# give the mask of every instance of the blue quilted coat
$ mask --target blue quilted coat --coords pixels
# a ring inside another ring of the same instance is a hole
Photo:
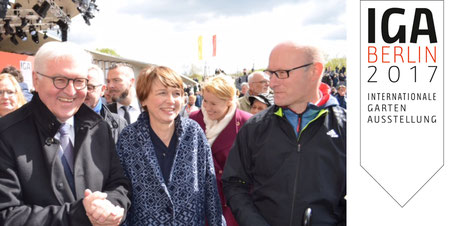
[[[168,185],[164,181],[150,136],[150,125],[148,113],[144,111],[139,117],[137,121],[124,129],[121,134],[117,146],[117,151],[126,174],[132,183],[132,205],[127,215],[125,225],[205,225],[206,221],[211,225],[222,225],[226,223],[223,219],[220,200],[217,189],[214,167],[210,148],[202,130],[196,122],[189,119],[176,117],[176,131],[178,139],[176,153],[170,175]]]

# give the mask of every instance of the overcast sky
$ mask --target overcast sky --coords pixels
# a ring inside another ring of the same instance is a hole
[[[120,56],[140,61],[168,66],[182,73],[189,71],[192,65],[203,69],[205,65],[212,71],[219,66],[227,73],[233,73],[244,68],[252,69],[253,65],[257,69],[266,67],[270,51],[278,43],[285,40],[296,40],[302,43],[311,44],[320,46],[329,57],[344,57],[346,49],[345,5],[344,1],[334,0],[311,1],[305,0],[192,0],[135,0],[131,1],[115,0],[97,1],[100,10],[91,21],[91,26],[86,25],[81,17],[74,18],[70,27],[68,40],[78,43],[88,49],[105,48],[114,49]],[[203,60],[198,59],[197,38],[203,35]],[[212,37],[217,34],[217,56],[212,58]]]

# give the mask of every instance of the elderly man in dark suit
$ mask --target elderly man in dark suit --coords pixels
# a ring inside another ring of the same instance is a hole
[[[35,56],[33,83],[37,92],[31,102],[0,120],[0,225],[118,225],[123,220],[130,205],[129,193],[130,183],[124,174],[115,150],[115,146],[109,126],[102,118],[83,103],[87,92],[87,80],[88,69],[91,63],[91,55],[71,43],[50,42],[43,45]]]

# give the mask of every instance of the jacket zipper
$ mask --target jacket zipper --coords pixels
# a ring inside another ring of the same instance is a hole
[[[294,213],[295,201],[298,179],[300,163],[300,157],[299,155],[296,168],[296,172],[295,176],[294,187],[292,198],[292,203],[290,217],[290,226],[293,224],[293,219]],[[297,153],[300,154],[300,151],[301,145],[299,142],[297,145]]]
[[[299,173],[300,161],[300,157],[301,145],[300,140],[302,132],[313,122],[315,121],[324,114],[328,112],[326,109],[325,111],[321,111],[314,119],[307,123],[307,125],[303,128],[301,130],[297,139],[297,145],[298,161],[296,167],[296,173],[295,177],[293,193],[292,198],[292,203],[290,215],[290,224],[288,225],[292,226],[293,222],[294,213],[296,192],[297,192],[297,186]],[[299,124],[298,127],[300,126]]]

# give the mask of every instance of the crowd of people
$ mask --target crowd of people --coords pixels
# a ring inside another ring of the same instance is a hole
[[[0,225],[256,225],[346,225],[346,79],[340,81],[340,76],[346,76],[345,67],[332,71],[324,68],[325,62],[319,49],[292,42],[279,43],[271,52],[267,70],[247,73],[235,80],[222,72],[202,82],[199,87],[187,87],[177,73],[168,67],[155,65],[144,68],[136,78],[131,66],[125,63],[113,64],[105,76],[102,69],[92,63],[92,57],[76,45],[65,42],[47,42],[36,53],[32,78],[34,91],[30,93],[19,71],[11,67],[4,68],[0,77]],[[337,71],[339,83],[328,83],[325,78],[334,77]]]
[[[346,85],[347,78],[346,73],[346,68],[347,67],[343,66],[340,68],[336,65],[335,70],[331,70],[331,68],[327,67],[324,72],[322,79],[322,82],[330,86],[331,88],[331,94],[335,97],[336,97],[339,102],[339,106],[340,106],[346,109],[347,107],[347,103],[346,105],[347,100]]]

